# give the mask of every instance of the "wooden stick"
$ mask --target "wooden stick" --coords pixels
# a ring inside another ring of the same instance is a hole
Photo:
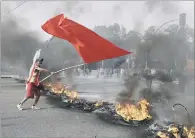
[[[81,66],[86,64],[87,63],[82,63],[84,64],[81,64],[69,67],[65,68],[62,69],[57,71],[52,74],[51,74],[40,81],[41,82],[42,82],[47,79],[51,77],[53,75],[63,71],[69,69]]]

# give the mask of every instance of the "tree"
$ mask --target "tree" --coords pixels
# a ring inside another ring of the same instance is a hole
[[[126,37],[125,37],[123,45],[125,45],[122,47],[128,50],[132,49],[136,49],[138,44],[140,43],[142,38],[141,34],[140,34],[137,32],[133,30],[130,30],[126,35]]]
[[[105,38],[113,43],[118,46],[129,51],[132,49],[136,49],[138,44],[139,44],[142,38],[141,34],[133,30],[130,30],[128,33],[125,27],[124,29],[124,26],[120,26],[119,24],[115,23],[114,24],[107,27],[105,26],[96,26],[93,30],[101,36]],[[105,67],[112,67],[113,65],[116,61],[115,59],[108,59],[110,60],[105,60],[104,63]],[[126,56],[122,56],[125,58],[126,58]],[[100,64],[99,65],[100,67]]]
[[[142,63],[145,58],[145,62],[149,63],[152,59],[158,60],[164,64],[165,68],[173,69],[176,61],[177,65],[178,70],[182,71],[184,69],[186,60],[186,53],[190,51],[189,50],[190,44],[192,47],[193,42],[189,42],[187,41],[192,35],[193,37],[193,31],[189,33],[185,35],[179,35],[180,28],[177,24],[172,24],[167,27],[164,32],[160,33],[155,33],[155,31],[154,27],[149,27],[145,32],[142,43],[138,45],[138,61]],[[185,28],[185,32],[190,29]]]
[[[120,47],[122,47],[123,43],[123,38],[125,37],[126,33],[126,29],[122,26],[118,25],[120,24],[115,23],[114,24],[107,27],[102,25],[103,26],[97,26],[93,29],[94,31],[95,32],[106,39],[110,41],[114,44]],[[104,60],[104,67],[108,68],[112,68],[114,63],[115,59],[107,59],[109,60]],[[98,64],[99,68],[101,65],[100,61]]]

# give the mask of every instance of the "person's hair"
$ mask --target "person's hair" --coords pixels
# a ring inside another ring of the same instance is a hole
[[[43,58],[38,61],[41,65],[44,59]]]

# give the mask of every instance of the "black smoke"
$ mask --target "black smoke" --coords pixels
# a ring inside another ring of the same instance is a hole
[[[11,18],[2,23],[1,38],[1,54],[2,68],[4,68],[4,70],[9,70],[7,71],[15,72],[15,71],[22,75],[26,75],[27,74],[32,62],[32,60],[36,51],[44,45],[44,44],[45,43],[40,40],[35,32],[30,32],[26,30],[25,30],[18,25],[18,23],[14,17],[12,18]]]
[[[126,58],[122,57],[121,57],[117,59],[114,64],[113,68],[119,68],[122,64],[126,62]]]
[[[135,95],[137,91],[136,90],[139,86],[139,77],[136,75],[133,76],[127,76],[129,77],[125,78],[124,83],[125,89],[121,92],[120,92],[116,98],[116,101],[122,103],[131,103],[135,101],[136,99],[133,98],[136,97]]]
[[[27,76],[35,53],[38,49],[42,49],[41,54],[41,58],[44,58],[43,67],[47,68],[51,71],[56,71],[63,68],[67,67],[71,64],[71,65],[75,65],[77,64],[78,56],[76,52],[72,46],[67,42],[57,38],[54,38],[50,43],[48,47],[46,47],[46,42],[40,39],[40,37],[38,33],[33,31],[28,31],[20,26],[19,25],[22,21],[17,20],[13,17],[14,18],[10,18],[2,23],[1,38],[1,53],[2,69],[13,73],[16,74],[16,73],[23,76]],[[68,62],[69,64],[66,63]]]

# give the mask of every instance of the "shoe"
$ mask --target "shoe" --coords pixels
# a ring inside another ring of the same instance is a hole
[[[18,104],[17,107],[20,111],[23,110],[22,105],[20,104]]]
[[[39,110],[41,108],[34,106],[30,107],[35,110]]]

